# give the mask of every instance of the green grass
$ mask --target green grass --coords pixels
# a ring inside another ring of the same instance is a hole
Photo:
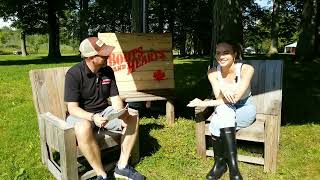
[[[142,158],[136,168],[150,179],[203,179],[213,163],[213,159],[203,160],[196,155],[195,148],[195,140],[193,114],[193,110],[185,107],[186,102],[196,97],[206,97],[210,91],[210,87],[206,78],[205,72],[209,63],[207,58],[195,58],[189,59],[175,58],[175,69],[177,100],[176,106],[178,118],[174,126],[169,128],[163,115],[157,116],[158,111],[163,111],[160,106],[154,113],[156,118],[145,115],[142,119],[140,129],[141,154]],[[49,59],[45,57],[37,56],[22,57],[18,56],[0,56],[0,179],[55,179],[41,163],[39,137],[37,121],[32,99],[31,87],[28,75],[29,70],[33,69],[63,66],[69,66],[81,60],[79,57],[71,56],[58,59]],[[280,150],[278,156],[277,170],[275,174],[263,174],[263,167],[244,163],[239,163],[242,174],[245,179],[320,179],[320,130],[318,110],[320,100],[316,98],[319,91],[318,85],[320,80],[318,75],[319,63],[307,64],[296,63],[286,60],[284,78],[283,101],[283,121],[285,125],[281,127]],[[227,173],[222,179],[228,179]],[[241,148],[240,152],[245,151]]]

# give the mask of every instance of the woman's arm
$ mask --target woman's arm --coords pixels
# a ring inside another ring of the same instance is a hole
[[[208,74],[208,78],[212,87],[214,95],[217,101],[218,99],[220,104],[226,103],[233,103],[233,94],[230,93],[228,89],[222,89],[225,87],[222,87],[218,80],[218,73],[215,67],[210,69],[209,68]]]
[[[221,89],[220,85],[218,81],[217,75],[218,75],[216,67],[214,67],[208,70],[208,78],[212,88],[213,92],[214,95],[216,99],[222,99],[223,97],[222,92],[221,94]]]
[[[246,89],[250,87],[251,80],[252,78],[254,73],[254,69],[251,65],[247,64],[243,64],[241,70],[241,81],[239,87],[236,92],[234,98],[234,99],[236,102],[239,101],[246,91]]]

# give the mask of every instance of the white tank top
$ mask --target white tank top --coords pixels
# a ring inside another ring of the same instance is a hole
[[[239,85],[241,81],[241,68],[243,63],[237,63],[235,64],[236,68],[236,77],[234,82],[232,83],[228,83],[224,82],[223,78],[222,77],[221,71],[221,67],[219,64],[217,67],[218,76],[218,80],[220,84],[221,85],[228,88],[233,90],[235,92],[239,87]],[[242,97],[240,98],[241,100],[246,98],[250,96],[251,94],[251,89],[250,84],[249,86],[246,90]]]

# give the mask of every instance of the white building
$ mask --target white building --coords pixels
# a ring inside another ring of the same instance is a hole
[[[297,42],[295,42],[291,44],[285,46],[284,50],[284,54],[285,53],[295,54],[296,50]]]

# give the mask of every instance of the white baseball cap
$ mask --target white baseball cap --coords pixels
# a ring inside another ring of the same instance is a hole
[[[97,55],[104,56],[110,56],[115,47],[114,46],[106,45],[103,41],[96,37],[91,37],[84,39],[80,44],[79,49],[83,57],[89,57]]]

